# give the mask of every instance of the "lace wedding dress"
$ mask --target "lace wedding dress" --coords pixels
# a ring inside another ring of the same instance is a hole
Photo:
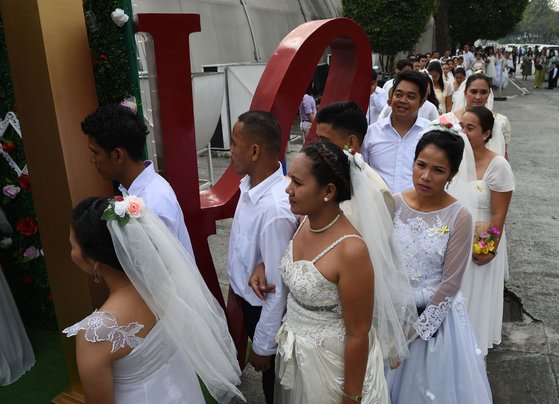
[[[112,344],[112,353],[122,348],[129,347],[133,348],[129,354],[113,363],[114,398],[117,404],[154,404],[186,403],[201,404],[205,403],[197,377],[187,357],[179,352],[170,340],[160,322],[156,324],[144,338],[137,337],[136,333],[143,328],[143,324],[133,323],[126,325],[119,325],[112,313],[96,311],[83,320],[62,331],[69,337],[74,336],[81,330],[85,330],[85,339],[90,342],[98,342],[107,341]]]
[[[286,316],[277,336],[278,352],[276,359],[276,376],[280,385],[275,388],[275,403],[296,404],[320,404],[341,402],[344,379],[344,365],[345,331],[342,308],[338,290],[338,285],[327,280],[316,268],[315,263],[346,238],[360,236],[356,235],[346,235],[336,241],[310,262],[306,260],[293,261],[291,241],[282,260],[280,270],[284,281],[289,290]],[[389,404],[389,399],[383,369],[382,352],[373,329],[371,327],[368,360],[363,389],[362,403]]]
[[[35,359],[33,351],[22,322],[16,305],[13,298],[0,266],[0,386],[4,386],[12,383],[18,379],[34,365]]]
[[[464,299],[460,291],[462,275],[471,256],[472,219],[468,211],[457,202],[443,209],[427,213],[416,211],[408,206],[401,195],[397,194],[395,198],[396,212],[394,217],[395,231],[401,243],[403,253],[418,309],[421,313],[415,326],[418,336],[410,345],[410,355],[398,369],[386,372],[392,404],[424,403],[459,404],[492,403],[491,392],[480,352],[476,346],[475,339],[466,311],[463,306]]]
[[[470,258],[462,283],[462,291],[466,299],[466,305],[477,339],[479,347],[483,355],[487,355],[488,349],[501,342],[501,335],[503,308],[503,302],[504,280],[508,279],[508,264],[506,234],[503,230],[496,256],[486,265],[478,266]],[[496,156],[490,162],[482,179],[468,184],[471,193],[476,194],[478,202],[476,220],[476,227],[479,231],[486,230],[492,218],[491,191],[500,192],[509,192],[515,189],[515,180],[509,163],[502,157]]]

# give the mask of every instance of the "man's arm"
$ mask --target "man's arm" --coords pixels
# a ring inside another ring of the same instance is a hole
[[[276,286],[275,293],[269,294],[263,304],[260,318],[255,330],[254,338],[252,348],[254,353],[260,356],[272,356],[276,354],[277,345],[275,338],[281,322],[285,309],[287,292],[284,286],[279,269],[280,264],[286,248],[295,231],[296,225],[294,218],[278,218],[265,226],[260,238],[261,253],[265,269],[265,273],[268,284],[272,284]]]

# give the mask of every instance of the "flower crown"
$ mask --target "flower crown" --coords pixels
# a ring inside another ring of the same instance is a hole
[[[445,116],[441,116],[437,122],[431,123],[425,132],[430,132],[428,131],[436,130],[448,133],[456,137],[460,138],[461,127],[459,125],[455,125],[449,120]]]
[[[143,199],[133,195],[123,197],[121,196],[117,196],[108,199],[109,205],[102,214],[101,219],[106,221],[111,220],[116,220],[121,226],[125,226],[129,221],[130,218],[138,218],[142,216],[144,212],[145,206]]]

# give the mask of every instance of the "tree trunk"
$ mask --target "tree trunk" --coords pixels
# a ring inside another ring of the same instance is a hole
[[[448,27],[449,21],[449,0],[438,0],[436,10],[434,15],[435,31],[435,46],[434,51],[438,51],[443,55],[445,50],[451,50],[451,45],[449,35],[449,31]]]

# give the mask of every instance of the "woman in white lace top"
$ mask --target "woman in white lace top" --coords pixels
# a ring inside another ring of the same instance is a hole
[[[233,343],[228,333],[224,313],[205,285],[193,260],[159,218],[144,207],[142,199],[132,196],[110,199],[88,198],[79,203],[73,211],[70,239],[72,260],[86,273],[93,276],[95,283],[105,282],[110,294],[102,306],[84,319],[63,331],[70,337],[76,335],[76,351],[78,368],[87,403],[157,404],[184,403],[205,403],[197,376],[201,378],[218,402],[227,402],[235,395],[242,396],[234,386],[239,383],[240,372]]]
[[[416,338],[409,346],[410,354],[396,370],[386,373],[393,404],[421,403],[468,404],[473,403],[482,404],[492,402],[491,393],[484,367],[467,314],[462,305],[463,301],[460,289],[463,274],[471,255],[472,218],[469,212],[445,191],[445,186],[458,171],[464,148],[464,142],[458,134],[445,127],[435,125],[423,136],[416,147],[413,172],[414,189],[394,195],[396,207],[394,218],[395,232],[400,241],[405,263],[420,316],[414,326]]]
[[[280,271],[289,290],[286,315],[277,336],[278,352],[276,359],[276,376],[281,387],[275,390],[275,403],[298,404],[349,403],[388,404],[389,398],[383,371],[382,351],[372,326],[374,294],[374,274],[367,246],[355,228],[340,209],[339,203],[350,198],[350,171],[348,158],[339,147],[327,142],[306,145],[290,166],[289,173],[291,181],[287,189],[292,211],[304,218],[282,260]]]

